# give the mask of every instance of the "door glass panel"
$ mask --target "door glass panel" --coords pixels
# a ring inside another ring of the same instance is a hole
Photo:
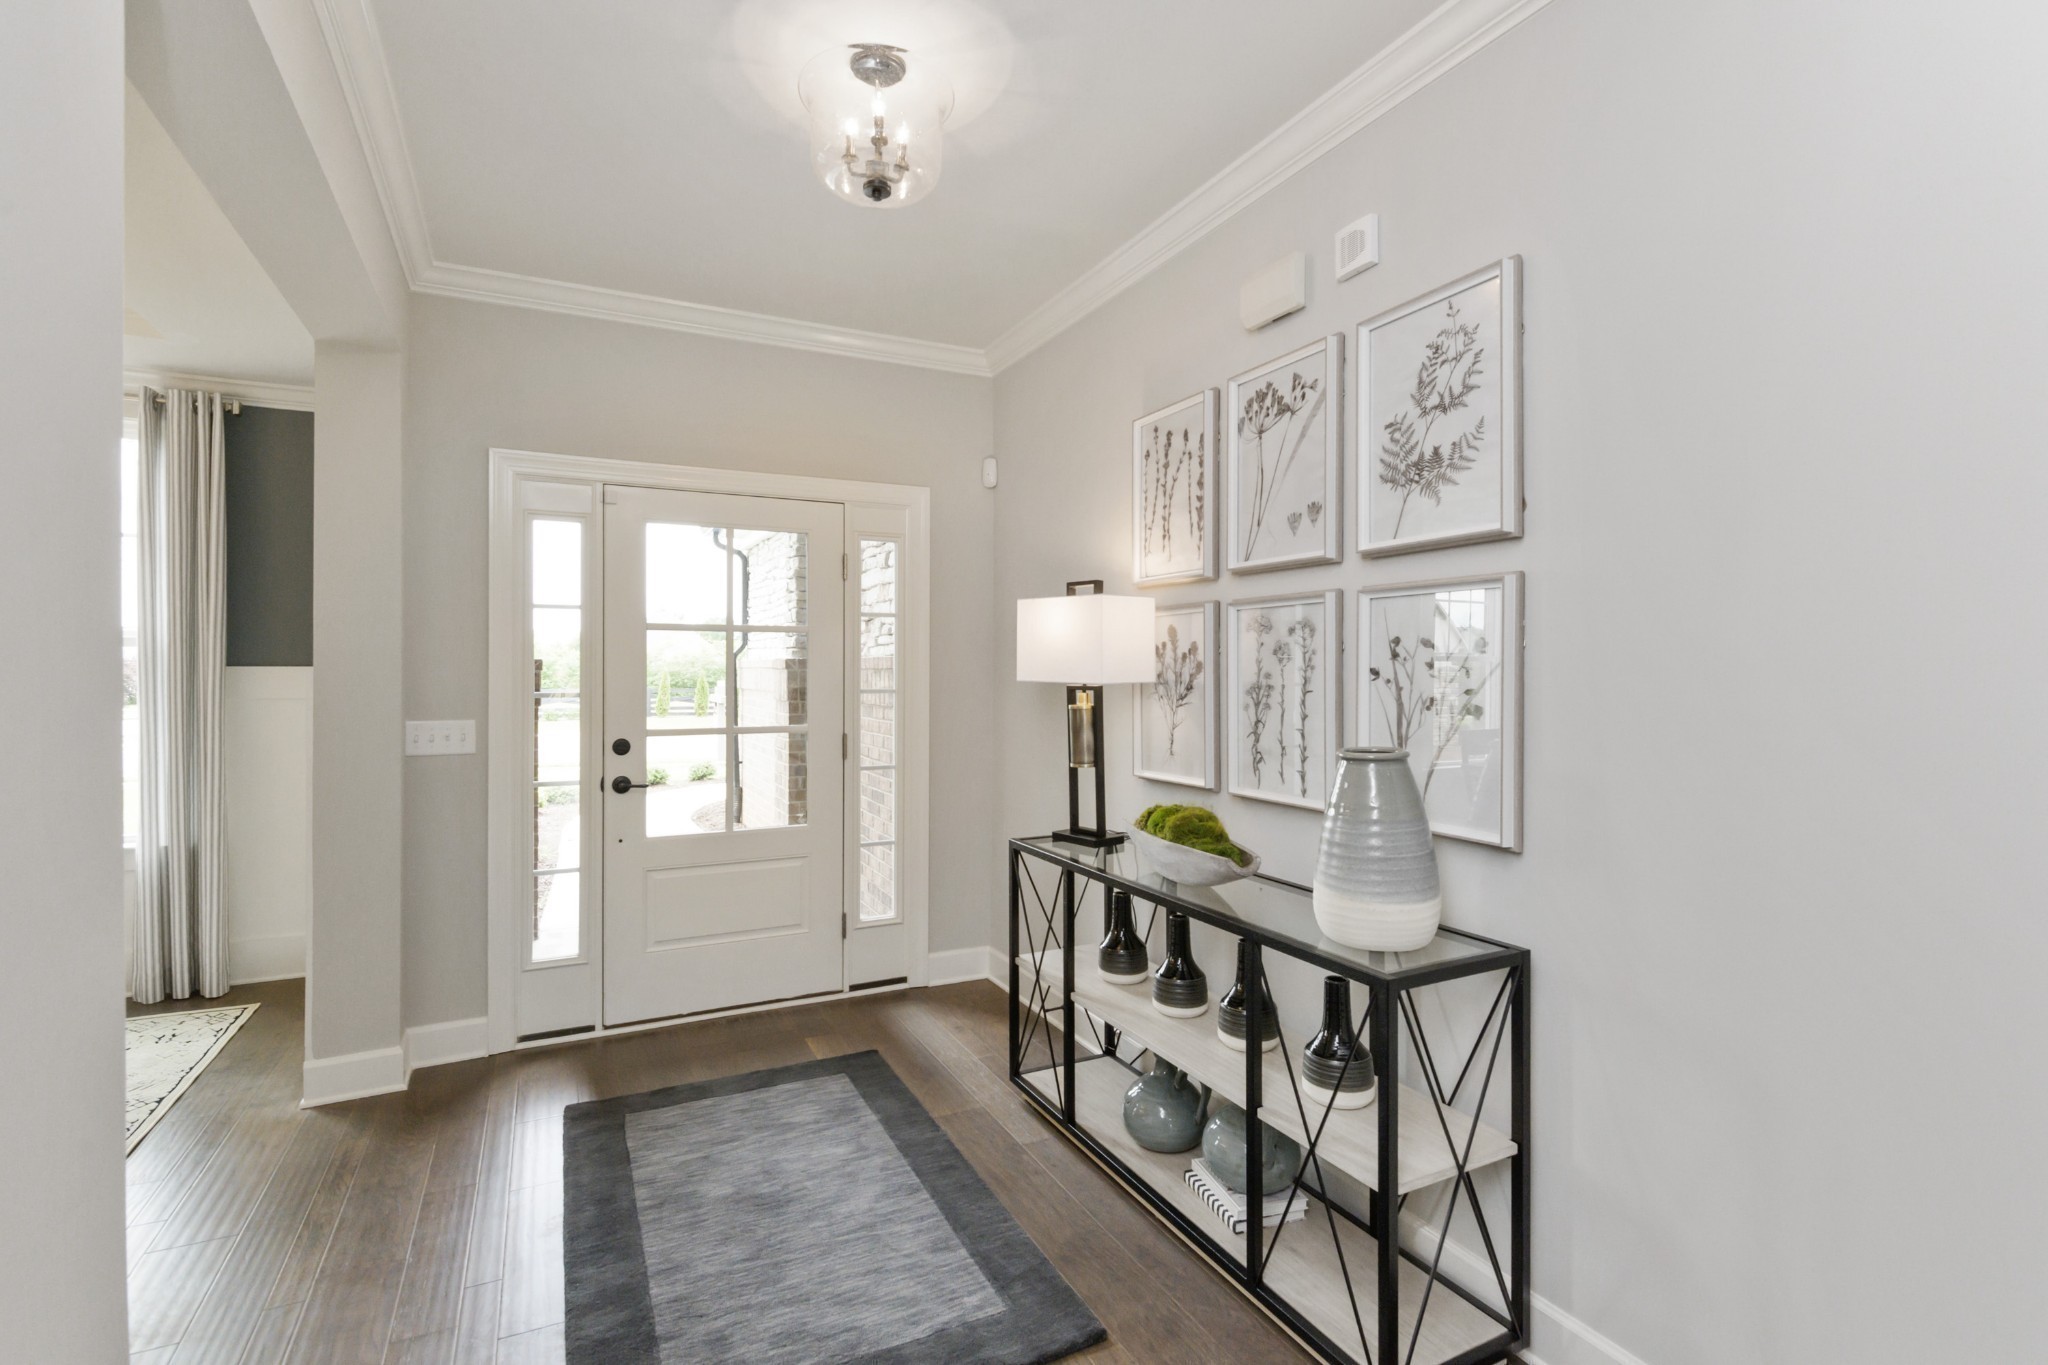
[[[535,779],[537,783],[573,783],[580,774],[581,741],[580,702],[574,695],[562,697],[543,689],[537,697],[536,728]]]
[[[737,635],[735,660],[738,706],[738,726],[773,726],[807,724],[807,635],[799,632],[751,631]]]
[[[727,724],[726,632],[649,629],[646,633],[647,678],[646,683],[647,721],[649,730],[716,729]]]
[[[651,523],[646,526],[645,599],[647,620],[651,623],[709,625],[723,625],[728,622],[727,597],[728,552],[725,547],[726,533],[719,529],[687,524]]]
[[[738,622],[745,625],[801,625],[806,622],[807,594],[807,535],[797,532],[742,530],[733,531]]]
[[[865,766],[892,766],[895,762],[895,695],[888,692],[862,691],[859,702],[859,762]]]
[[[541,871],[574,870],[580,866],[580,793],[578,784],[570,782],[558,784],[542,784],[536,787],[536,821],[535,830],[536,868]]]
[[[860,851],[859,916],[862,921],[888,920],[895,917],[895,845],[885,843],[863,846]]]
[[[646,836],[668,837],[726,830],[726,735],[719,733],[698,735],[650,735],[647,742]]]
[[[890,841],[895,838],[895,789],[893,769],[868,769],[860,772],[859,791],[859,822],[860,838],[863,843]]]
[[[579,521],[537,519],[532,522],[532,603],[538,606],[576,607],[581,605],[582,559],[582,525]]]
[[[543,873],[534,877],[534,906],[532,960],[536,962],[553,961],[577,956],[580,933],[580,873],[572,872]]]
[[[861,622],[860,686],[864,689],[894,690],[895,684],[895,617],[864,617]]]
[[[861,610],[865,613],[894,613],[896,609],[896,542],[886,540],[862,540],[861,545]]]
[[[735,828],[755,830],[805,825],[807,818],[807,786],[806,737],[803,733],[780,732],[747,734],[738,737],[740,764],[737,796],[739,808]]]
[[[580,691],[581,610],[576,608],[535,608],[532,613],[534,656],[541,666],[540,689],[546,693],[574,695]]]

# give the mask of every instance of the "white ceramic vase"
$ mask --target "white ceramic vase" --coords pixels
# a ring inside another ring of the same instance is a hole
[[[1428,945],[1439,927],[1442,904],[1438,869],[1424,803],[1402,748],[1364,748],[1340,750],[1338,774],[1326,814],[1311,898],[1315,917],[1324,935],[1343,945],[1373,951],[1407,952]]]

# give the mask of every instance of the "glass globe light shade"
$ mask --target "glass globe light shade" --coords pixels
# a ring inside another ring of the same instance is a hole
[[[943,163],[943,124],[954,108],[952,88],[936,71],[907,52],[901,54],[905,74],[893,83],[877,87],[855,76],[853,63],[862,48],[861,44],[822,52],[805,65],[798,88],[809,117],[809,133],[814,171],[833,194],[850,203],[869,208],[899,208],[921,199],[936,186]]]

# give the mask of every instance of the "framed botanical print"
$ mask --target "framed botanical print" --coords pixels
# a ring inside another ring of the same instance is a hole
[[[1154,633],[1155,679],[1134,687],[1136,709],[1134,772],[1141,778],[1214,790],[1218,784],[1217,704],[1219,603],[1212,601],[1178,606],[1159,606],[1155,612]]]
[[[1229,791],[1235,795],[1322,811],[1326,807],[1338,737],[1341,662],[1340,591],[1331,590],[1230,603],[1227,643],[1231,740]]]
[[[1238,573],[1339,562],[1342,555],[1339,527],[1343,449],[1341,423],[1344,337],[1337,333],[1243,373],[1230,381],[1227,396],[1229,432],[1229,568]]]
[[[1521,843],[1522,649],[1523,575],[1515,573],[1366,589],[1358,593],[1358,653],[1354,732],[1365,745],[1405,748],[1435,834],[1520,851]]]
[[[1139,587],[1217,578],[1216,513],[1217,390],[1211,388],[1139,419],[1133,426],[1133,507],[1134,581]]]
[[[1357,332],[1358,547],[1361,554],[1375,556],[1522,535],[1519,257],[1510,257],[1363,322]]]

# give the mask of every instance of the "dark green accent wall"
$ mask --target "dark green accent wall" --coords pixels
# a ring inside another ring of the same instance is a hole
[[[240,414],[225,419],[225,576],[226,664],[230,666],[310,666],[313,662],[313,413],[244,405]]]

